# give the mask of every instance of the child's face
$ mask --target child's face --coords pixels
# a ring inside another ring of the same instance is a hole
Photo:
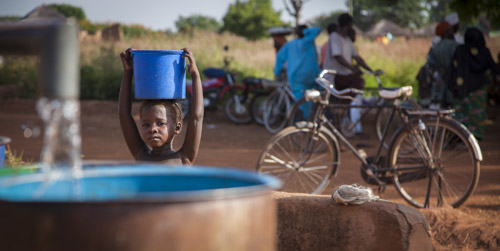
[[[170,114],[170,112],[165,106],[161,105],[153,105],[155,106],[145,107],[142,109],[141,120],[141,135],[146,144],[153,148],[163,147],[162,146],[167,143],[170,143],[175,135],[179,133],[180,127],[180,123],[176,123],[175,118],[175,114]]]

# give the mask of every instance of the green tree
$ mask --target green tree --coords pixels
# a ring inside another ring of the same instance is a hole
[[[273,11],[270,0],[252,0],[244,1],[236,0],[235,4],[230,4],[227,12],[223,19],[224,24],[222,30],[231,32],[251,40],[256,40],[268,36],[268,29],[271,27],[285,24],[280,19],[281,11]]]
[[[485,16],[491,22],[492,28],[500,28],[500,1],[496,0],[452,0],[450,7],[458,13],[461,21],[468,22],[475,22],[477,18],[481,15]]]
[[[332,12],[328,15],[322,15],[318,17],[314,20],[314,24],[315,26],[319,26],[322,30],[326,30],[326,29],[330,23],[333,23],[338,24],[338,17],[343,13],[345,12],[341,11],[335,11],[333,12]]]
[[[219,31],[221,27],[221,23],[214,18],[208,16],[198,15],[190,15],[192,16],[185,17],[181,16],[176,20],[175,25],[177,29],[177,31],[182,32],[190,32],[196,29],[214,31]]]
[[[425,8],[428,15],[428,20],[427,18],[428,23],[432,23],[439,22],[443,21],[445,16],[453,11],[450,8],[450,4],[452,0],[426,0],[425,4]]]
[[[373,25],[382,19],[387,19],[403,27],[417,28],[427,23],[426,10],[424,0],[357,0],[353,2],[353,12],[354,24],[361,29],[365,31],[369,29]],[[346,4],[349,4],[348,0]]]
[[[79,21],[86,19],[86,17],[85,13],[82,8],[67,4],[51,4],[50,7],[56,10],[62,14],[67,17],[72,17]]]
[[[22,17],[16,16],[0,16],[0,21],[16,21],[22,19]]]

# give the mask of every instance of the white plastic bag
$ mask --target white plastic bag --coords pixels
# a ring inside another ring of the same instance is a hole
[[[379,199],[379,197],[373,194],[372,188],[362,186],[358,184],[354,184],[352,185],[342,185],[338,187],[333,191],[332,196],[333,201],[339,204],[345,204],[343,205],[354,204],[359,205],[370,201],[374,201]]]

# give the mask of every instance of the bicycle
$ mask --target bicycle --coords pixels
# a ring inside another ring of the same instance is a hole
[[[387,93],[382,96],[378,95],[375,99],[364,105],[341,104],[337,102],[331,103],[328,106],[328,118],[339,130],[344,136],[349,138],[355,135],[355,127],[363,121],[372,111],[376,110],[374,128],[378,141],[382,140],[384,128],[389,120],[390,113],[390,109],[383,109],[389,104],[396,101],[399,105],[403,105],[410,109],[422,109],[422,107],[409,96],[405,96],[397,100],[398,93],[394,92],[394,88],[387,88],[383,87],[379,77],[385,73],[381,69],[373,72],[363,72],[366,74],[374,76],[379,89],[392,91],[390,95]],[[305,99],[306,98],[302,98],[294,104],[289,116],[288,125],[294,125],[295,122],[306,120],[312,120],[313,113],[310,113],[309,118],[305,118],[299,114],[299,107],[306,102],[312,102]],[[350,115],[350,108],[364,108],[360,115],[359,119],[352,121]],[[389,128],[389,135],[393,134],[402,122],[396,117],[391,122]],[[389,142],[385,141],[384,146],[385,150],[389,148]],[[402,92],[408,91],[408,87],[398,89]]]
[[[287,127],[272,137],[263,150],[257,164],[257,172],[276,176],[283,181],[282,191],[320,194],[330,182],[332,175],[336,175],[340,162],[340,153],[339,140],[361,161],[361,174],[366,183],[378,185],[379,193],[383,193],[387,184],[394,184],[400,195],[410,204],[416,207],[438,207],[446,204],[457,207],[463,204],[477,186],[482,153],[476,139],[464,126],[450,116],[453,110],[410,110],[395,103],[382,107],[393,108],[389,120],[397,115],[401,118],[402,124],[393,136],[386,155],[382,155],[383,141],[380,141],[375,155],[368,157],[364,151],[356,149],[325,116],[324,112],[329,103],[330,95],[344,99],[352,99],[348,94],[361,94],[362,91],[355,89],[336,90],[332,84],[322,76],[336,73],[332,70],[324,70],[315,81],[327,91],[322,95],[318,90],[306,90],[305,97],[317,104],[312,121],[298,123],[294,126]],[[410,95],[412,91],[409,87],[403,92],[401,88],[387,89],[383,88],[378,91],[381,96],[396,95],[398,100]],[[383,138],[387,137],[389,121],[384,129]]]
[[[291,104],[295,102],[296,99],[290,88],[289,84],[286,82],[277,82],[276,89],[269,95],[264,104],[263,112],[263,119],[264,125],[268,131],[272,133],[276,133],[285,127],[287,123],[289,114],[291,110]]]
[[[260,85],[262,88],[255,91],[253,96],[250,102],[250,114],[255,122],[259,125],[264,126],[264,115],[265,105],[266,101],[271,93],[278,87],[283,85],[281,82],[269,79],[264,78],[260,78],[259,81]]]

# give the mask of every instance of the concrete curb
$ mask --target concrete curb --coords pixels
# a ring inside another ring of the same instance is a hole
[[[369,202],[362,205],[353,205],[345,206],[334,203],[329,196],[324,196],[275,192],[274,196],[278,206],[278,250],[389,250],[434,250],[432,245],[429,224],[423,215],[415,209],[400,204],[384,201]]]

